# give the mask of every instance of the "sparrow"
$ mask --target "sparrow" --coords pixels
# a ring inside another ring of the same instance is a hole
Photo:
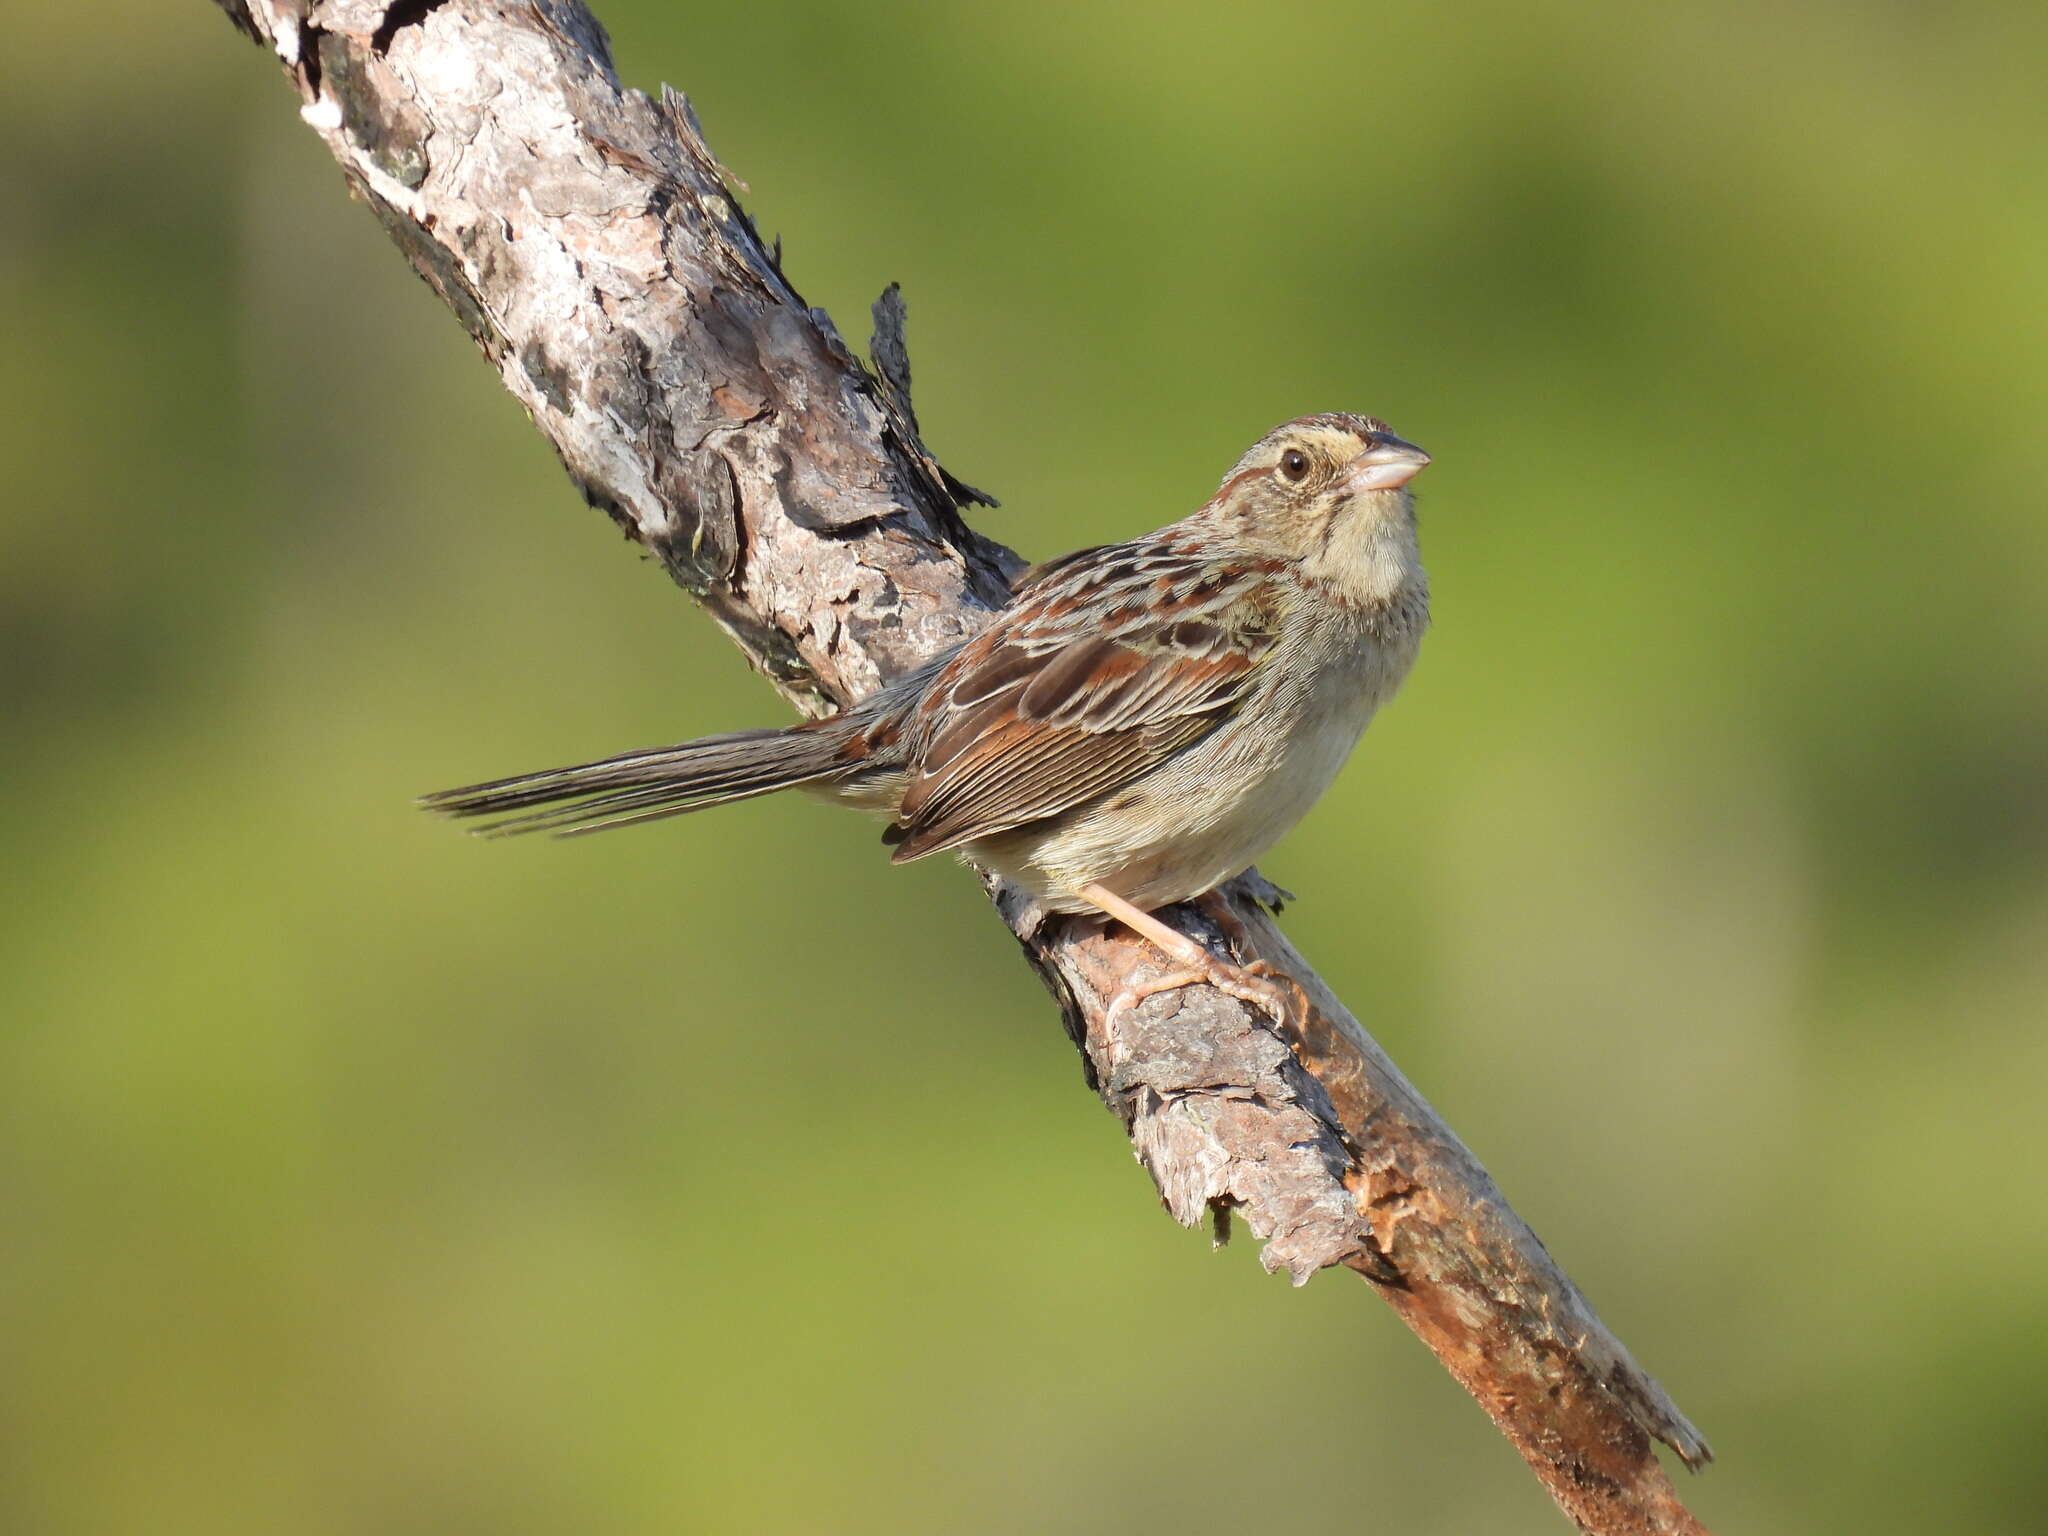
[[[1085,549],[1030,569],[986,628],[838,714],[792,726],[722,734],[427,795],[419,803],[446,816],[483,819],[484,835],[544,832],[575,837],[801,786],[889,818],[883,838],[898,863],[949,851],[1025,891],[1044,913],[1101,914],[1145,936],[1179,968],[1119,997],[1112,1008],[1203,981],[1279,1014],[1265,966],[1229,966],[1155,913],[1206,896],[1247,869],[1301,819],[1332,781],[1373,716],[1407,677],[1429,619],[1429,595],[1409,483],[1431,460],[1376,417],[1331,412],[1294,419],[1260,437],[1195,513],[1128,542]]]

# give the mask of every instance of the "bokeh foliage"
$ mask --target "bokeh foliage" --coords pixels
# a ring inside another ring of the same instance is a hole
[[[4,713],[0,955],[1,1523],[18,1532],[1224,1532],[1290,1508],[1290,1529],[1523,1532],[1553,1521],[1513,1457],[1395,1322],[1343,1275],[1294,1291],[1160,1217],[1032,980],[957,870],[886,867],[869,826],[810,803],[765,803],[580,845],[474,846],[408,809],[417,790],[774,717],[779,706],[678,594],[629,557],[339,182],[276,75],[202,0],[116,0],[11,16],[0,62]],[[855,335],[884,281],[905,282],[921,411],[935,450],[1006,503],[982,524],[1035,557],[1179,516],[1259,430],[1306,409],[1374,410],[1438,455],[1422,486],[1439,621],[1416,677],[1318,814],[1266,866],[1303,896],[1289,929],[1478,1150],[1613,1324],[1714,1440],[1723,1464],[1687,1492],[1717,1529],[1792,1532],[2034,1531],[2048,1502],[2048,1226],[2041,1221],[2048,1052],[2048,329],[2041,7],[1494,5],[723,7],[603,0],[628,78],[684,85],[804,290]]]

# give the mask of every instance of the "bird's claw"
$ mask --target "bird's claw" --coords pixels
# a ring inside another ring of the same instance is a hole
[[[1144,982],[1128,982],[1112,996],[1105,1013],[1105,1029],[1113,1030],[1125,1015],[1153,996],[1204,982],[1209,979],[1206,971],[1195,968],[1184,968],[1168,972]]]
[[[1209,984],[1269,1016],[1283,1040],[1291,1042],[1299,1036],[1301,1023],[1311,1010],[1308,995],[1299,982],[1261,959],[1237,966],[1219,966],[1216,972],[1204,978]]]
[[[1112,997],[1105,1014],[1105,1028],[1114,1028],[1124,1014],[1155,995],[1199,984],[1208,985],[1268,1015],[1284,1038],[1293,1039],[1310,1007],[1306,992],[1297,981],[1261,960],[1235,966],[1213,959],[1205,966],[1191,966],[1171,971],[1144,982],[1127,984]]]

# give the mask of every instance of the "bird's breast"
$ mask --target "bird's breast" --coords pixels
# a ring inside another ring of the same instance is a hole
[[[999,852],[997,866],[1037,891],[1053,910],[1076,910],[1061,899],[1081,884],[1099,882],[1148,910],[1191,898],[1244,871],[1300,821],[1340,771],[1374,712],[1398,687],[1413,660],[1420,627],[1403,625],[1394,633],[1375,634],[1350,621],[1287,637],[1293,654],[1267,661],[1267,679],[1233,717],[1208,736],[1122,789]]]

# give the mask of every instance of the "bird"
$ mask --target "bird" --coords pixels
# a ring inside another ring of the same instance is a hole
[[[1023,890],[1042,913],[1090,915],[1122,923],[1157,946],[1177,968],[1118,995],[1110,1011],[1201,981],[1283,1016],[1269,967],[1230,965],[1155,914],[1165,907],[1211,898],[1295,826],[1334,779],[1370,721],[1408,676],[1430,618],[1411,482],[1432,460],[1375,416],[1326,412],[1292,419],[1259,437],[1196,512],[1130,541],[1084,549],[1026,570],[987,626],[839,713],[790,726],[722,734],[429,794],[419,804],[446,817],[480,820],[479,833],[585,835],[799,787],[887,817],[883,838],[898,864],[947,851]]]

